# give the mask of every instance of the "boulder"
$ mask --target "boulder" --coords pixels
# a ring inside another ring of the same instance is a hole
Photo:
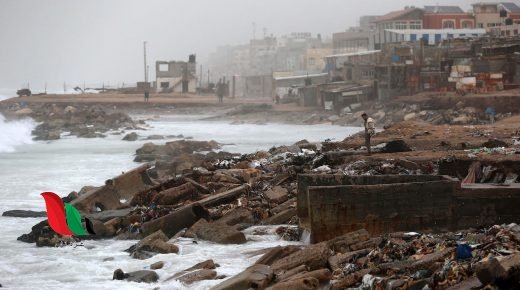
[[[417,114],[413,112],[412,113],[406,114],[403,119],[405,120],[403,121],[407,121],[415,119]]]
[[[148,270],[142,270],[128,273],[124,273],[121,269],[118,269],[114,271],[113,276],[113,280],[127,280],[133,282],[142,283],[150,283],[157,282],[159,278],[158,274],[154,271]]]
[[[479,262],[476,266],[476,275],[482,284],[486,285],[493,282],[495,285],[500,286],[500,289],[512,289],[518,287],[520,284],[520,253],[516,253],[511,255],[503,257],[492,257]]]
[[[184,284],[189,285],[195,282],[205,280],[211,280],[216,278],[218,273],[214,270],[206,269],[200,269],[187,273],[175,278],[175,280],[176,280]]]
[[[159,218],[143,223],[141,227],[141,230],[144,235],[149,235],[158,230],[160,230],[165,233],[168,237],[172,237],[184,228],[188,228],[195,224],[198,220],[202,218],[209,219],[209,212],[201,205],[197,203],[193,203],[183,207],[169,214]]]
[[[160,140],[164,139],[164,136],[160,135],[151,135],[147,137],[146,140]]]
[[[222,244],[242,244],[247,242],[245,235],[241,232],[237,230],[233,227],[226,224],[213,222],[214,223],[210,223],[203,219],[201,219],[193,225],[186,233],[185,236],[191,238],[200,239]]]
[[[33,113],[33,111],[29,108],[25,108],[15,111],[15,114],[21,116],[25,115],[29,115]]]
[[[255,264],[242,272],[213,287],[212,290],[230,290],[257,289],[261,290],[266,288],[270,284],[274,277],[273,270],[269,266],[260,264]]]
[[[276,261],[272,264],[272,268],[275,272],[282,271],[286,271],[300,265],[306,265],[311,271],[318,269],[323,268],[327,265],[327,261],[330,255],[328,244],[325,242],[316,244],[306,247],[300,251],[295,252],[287,256]]]
[[[72,114],[77,112],[77,109],[75,107],[71,106],[67,106],[64,110],[64,113],[70,113]]]
[[[159,261],[157,262],[156,262],[150,265],[150,269],[155,270],[163,268],[164,264],[164,262],[163,261]]]
[[[139,138],[138,137],[137,133],[133,132],[131,133],[130,133],[124,136],[122,140],[127,141],[135,141]]]
[[[255,264],[271,265],[272,263],[293,253],[301,250],[301,248],[297,246],[278,246],[271,249],[255,262]]]
[[[265,197],[266,197],[269,202],[274,203],[280,204],[288,200],[288,194],[287,189],[284,188],[280,186],[276,186],[264,192]]]
[[[157,253],[167,254],[170,253],[178,253],[179,250],[178,247],[172,244],[168,243],[168,237],[160,230],[146,237],[136,244],[128,249],[127,250],[133,258],[140,259],[145,259],[149,258]]]

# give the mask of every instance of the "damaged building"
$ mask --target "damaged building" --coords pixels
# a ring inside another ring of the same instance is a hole
[[[196,60],[195,55],[190,55],[188,62],[184,61],[156,61],[156,91],[159,93],[197,93],[197,83]]]

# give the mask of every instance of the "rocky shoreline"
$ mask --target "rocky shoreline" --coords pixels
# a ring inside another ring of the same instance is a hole
[[[281,238],[299,241],[303,232],[297,227],[296,200],[297,175],[307,173],[320,174],[435,174],[438,170],[437,165],[388,160],[383,163],[343,163],[341,155],[336,151],[327,151],[328,143],[313,144],[303,140],[295,144],[249,154],[237,155],[224,153],[206,152],[219,147],[216,142],[181,140],[160,145],[146,144],[137,151],[137,160],[153,161],[107,181],[104,186],[97,188],[85,188],[78,193],[74,192],[64,199],[70,202],[93,221],[96,235],[87,238],[137,239],[141,240],[126,251],[135,259],[147,259],[159,253],[177,254],[179,250],[175,243],[179,236],[222,244],[242,244],[248,242],[242,230],[253,225],[279,225],[277,231]],[[510,264],[519,265],[520,227],[515,224],[437,234],[400,232],[371,236],[364,228],[314,245],[278,247],[256,253],[259,257],[257,262],[236,276],[228,277],[219,274],[218,265],[211,259],[168,277],[161,277],[153,270],[162,267],[161,262],[150,265],[150,269],[127,273],[122,269],[115,269],[113,279],[150,283],[159,281],[176,280],[186,285],[209,279],[226,279],[212,289],[317,289],[321,287],[328,289],[381,289],[426,289],[449,289],[488,285],[513,287],[520,280]],[[34,226],[29,234],[21,236],[18,240],[35,243],[39,246],[51,246],[72,241],[54,233],[44,221]],[[495,266],[503,269],[498,274],[492,270]],[[361,148],[352,150],[356,154],[362,154]]]
[[[499,124],[492,126],[477,117],[477,112],[463,105],[456,106],[452,111],[432,113],[417,105],[386,104],[384,109],[376,106],[359,107],[343,116],[354,120],[361,110],[371,112],[383,124],[388,121],[387,130],[377,133],[373,139],[375,155],[366,157],[363,136],[357,134],[339,142],[310,143],[306,140],[249,154],[235,154],[219,151],[221,145],[214,141],[179,140],[162,144],[146,143],[136,151],[135,161],[143,164],[134,169],[108,180],[100,187],[85,187],[62,198],[91,220],[96,234],[81,239],[110,239],[139,240],[126,250],[132,258],[145,260],[157,254],[178,254],[179,248],[176,244],[181,237],[221,244],[243,244],[248,242],[243,230],[255,225],[274,225],[280,238],[299,242],[304,234],[297,211],[298,174],[345,176],[404,175],[448,175],[454,178],[468,178],[478,183],[518,183],[518,153],[516,116],[509,117],[505,114]],[[227,277],[218,271],[218,261],[211,258],[177,273],[161,276],[154,271],[164,266],[164,261],[151,264],[149,269],[126,273],[124,269],[114,269],[113,279],[147,283],[176,280],[187,286],[202,280],[225,279],[212,289],[483,289],[516,289],[520,282],[520,228],[517,224],[498,225],[466,229],[456,232],[392,232],[373,234],[363,227],[325,241],[309,245],[268,248],[250,255],[259,257],[257,261],[238,275]],[[107,108],[42,105],[42,111],[29,111],[24,108],[9,108],[19,116],[31,116],[45,125],[38,136],[58,136],[68,131],[79,137],[98,137],[109,130],[136,129],[144,124],[131,120],[126,114],[111,112]],[[60,236],[50,229],[45,220],[17,239],[41,247],[77,242],[77,238]],[[464,112],[470,126],[451,125]],[[7,216],[38,216],[42,213],[10,211]],[[79,134],[86,124],[93,128],[87,135]],[[452,171],[460,163],[472,165]],[[248,112],[249,117],[266,112]],[[472,163],[477,160],[487,164],[477,166]],[[226,117],[236,116],[237,111],[231,111]]]

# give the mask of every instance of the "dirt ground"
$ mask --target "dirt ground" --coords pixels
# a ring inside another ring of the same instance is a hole
[[[467,126],[457,125],[432,125],[426,122],[418,121],[405,121],[396,124],[372,137],[371,142],[372,146],[398,139],[402,140],[411,147],[414,151],[395,153],[375,153],[370,156],[363,154],[355,154],[349,159],[354,160],[362,159],[375,160],[384,160],[402,158],[417,162],[433,161],[448,157],[453,157],[461,160],[476,159],[483,161],[498,161],[509,160],[520,161],[520,154],[509,154],[478,152],[474,149],[482,148],[484,143],[494,138],[507,143],[509,151],[520,150],[520,145],[514,146],[514,139],[520,138],[520,115],[515,115],[492,124],[486,125],[471,125]],[[336,144],[338,149],[354,149],[364,146],[365,140],[363,135],[356,135]]]

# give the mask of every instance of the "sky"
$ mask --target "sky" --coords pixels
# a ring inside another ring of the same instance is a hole
[[[331,37],[332,33],[343,31],[358,24],[359,17],[363,15],[379,15],[411,5],[418,7],[426,5],[458,5],[466,11],[474,1],[466,0],[366,0],[360,1],[342,0],[42,0],[0,0],[0,90],[20,88],[29,84],[32,90],[42,90],[46,82],[49,89],[63,89],[64,81],[68,86],[103,83],[113,85],[141,81],[144,77],[143,41],[147,41],[147,57],[150,68],[150,77],[154,78],[155,60],[187,60],[189,54],[195,54],[204,67],[204,59],[218,46],[248,43],[253,35],[253,23],[256,23],[256,37],[262,37],[265,29],[269,35],[279,36],[295,32],[321,33],[323,37]]]

